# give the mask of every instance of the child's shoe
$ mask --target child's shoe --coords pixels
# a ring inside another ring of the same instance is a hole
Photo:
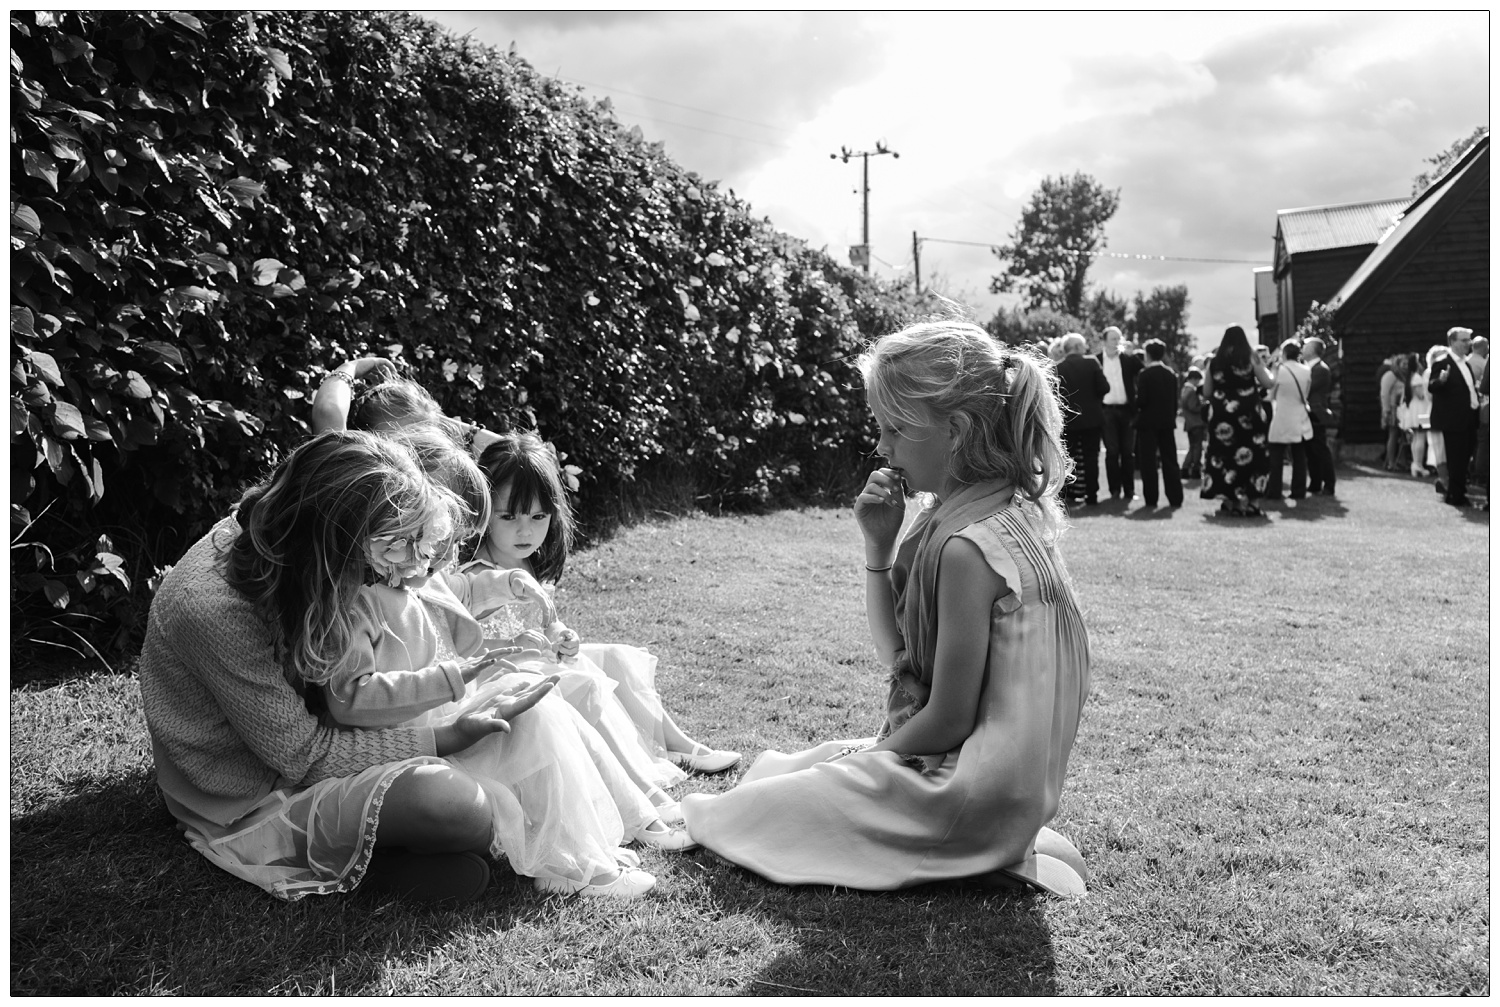
[[[570,882],[562,879],[538,877],[533,879],[534,886],[538,891],[555,894],[576,894],[587,897],[610,898],[625,900],[632,900],[647,894],[657,884],[654,876],[640,869],[622,865],[617,875],[612,881],[605,883]]]
[[[694,772],[707,773],[716,773],[729,769],[740,761],[741,753],[725,750],[714,750],[703,744],[695,742],[691,752],[668,751],[668,758],[677,765]]]
[[[698,845],[685,830],[669,826],[659,818],[635,832],[633,838],[642,844],[669,851],[680,851],[694,848]]]
[[[661,821],[668,826],[680,826],[684,824],[685,819],[681,809],[680,803],[675,802],[668,804],[656,806],[655,809]]]

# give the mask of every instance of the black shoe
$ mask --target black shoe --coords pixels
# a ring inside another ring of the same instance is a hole
[[[1098,500],[1096,496],[1089,496],[1084,500],[1085,506],[1092,507],[1098,506]]]
[[[473,901],[483,894],[490,882],[490,869],[484,858],[472,852],[418,854],[403,850],[378,850],[372,858],[357,891],[392,896],[416,902]]]
[[[1443,502],[1451,506],[1458,507],[1468,507],[1472,506],[1471,501],[1465,496],[1455,497],[1445,496]]]
[[[1444,482],[1440,479],[1435,482],[1435,490],[1439,495],[1447,495],[1447,488]]]
[[[1334,487],[1330,486],[1319,491],[1318,495],[1333,497],[1335,493]]]

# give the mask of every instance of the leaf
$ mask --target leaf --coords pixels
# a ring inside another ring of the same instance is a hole
[[[292,68],[286,52],[274,47],[266,47],[263,51],[277,75],[283,79],[292,79]]]
[[[39,236],[41,232],[41,221],[35,210],[23,203],[19,203],[13,211],[11,220],[13,229],[25,231]]]
[[[46,596],[54,607],[60,609],[66,609],[69,602],[69,593],[64,583],[56,580],[49,579],[44,582],[43,590]]]
[[[180,350],[176,346],[160,341],[146,341],[141,344],[141,348],[160,362],[180,373],[186,371],[186,366]],[[212,299],[216,299],[218,295],[209,290],[207,293],[214,294]],[[202,289],[200,288],[179,288],[179,290],[188,289]]]
[[[263,258],[257,260],[253,263],[251,277],[254,284],[258,286],[266,286],[275,282],[281,270],[286,268],[285,264],[274,258]]]
[[[124,394],[137,399],[149,399],[152,394],[152,390],[148,382],[137,372],[133,370],[125,372],[125,386],[123,390]]]
[[[225,184],[233,199],[242,206],[248,207],[253,206],[255,199],[264,194],[264,185],[241,175]]]
[[[40,351],[31,351],[29,359],[34,369],[53,387],[63,387],[63,381],[59,366],[50,354]]]
[[[273,170],[279,172],[285,172],[293,166],[290,163],[279,157],[274,157],[268,162],[268,166]]]
[[[194,32],[200,35],[205,35],[204,28],[200,20],[192,15],[184,12],[174,11],[170,11],[167,16],[172,20]]]
[[[45,153],[28,149],[22,152],[24,170],[26,175],[48,182],[56,192],[58,188],[58,171],[55,160],[49,155]]]
[[[182,297],[201,302],[213,303],[219,300],[220,294],[213,290],[198,285],[189,285],[176,288],[174,292]]]
[[[199,253],[193,257],[198,262],[210,268],[210,275],[226,271],[234,279],[238,279],[237,267],[230,261],[218,255],[211,253]]]
[[[13,335],[36,338],[36,333],[34,329],[34,316],[29,308],[12,304],[11,309],[11,327]]]

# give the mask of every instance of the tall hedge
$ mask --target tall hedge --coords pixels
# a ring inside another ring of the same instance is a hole
[[[398,12],[12,12],[12,615],[23,634],[49,642],[124,647],[137,640],[155,579],[241,492],[306,435],[309,399],[325,371],[352,355],[393,354],[403,358],[450,412],[496,429],[537,425],[582,469],[582,509],[668,471],[721,504],[803,496],[856,477],[871,442],[851,359],[866,339],[903,323],[919,308],[914,298],[842,266],[757,218],[743,201],[682,169],[598,104],[515,59]]]

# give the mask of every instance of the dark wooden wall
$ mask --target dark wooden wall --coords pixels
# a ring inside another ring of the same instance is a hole
[[[1291,257],[1289,268],[1278,282],[1279,298],[1278,324],[1280,331],[1278,343],[1291,338],[1314,301],[1327,304],[1374,248],[1373,244],[1340,248],[1297,253]],[[1289,284],[1292,310],[1289,316],[1285,309],[1288,299],[1285,289]]]
[[[1382,361],[1395,353],[1425,353],[1433,344],[1446,344],[1446,331],[1459,324],[1489,338],[1489,189],[1487,181],[1473,192],[1403,269],[1398,271],[1348,325],[1337,323],[1343,349],[1345,413],[1342,438],[1348,443],[1382,442],[1376,373]]]

